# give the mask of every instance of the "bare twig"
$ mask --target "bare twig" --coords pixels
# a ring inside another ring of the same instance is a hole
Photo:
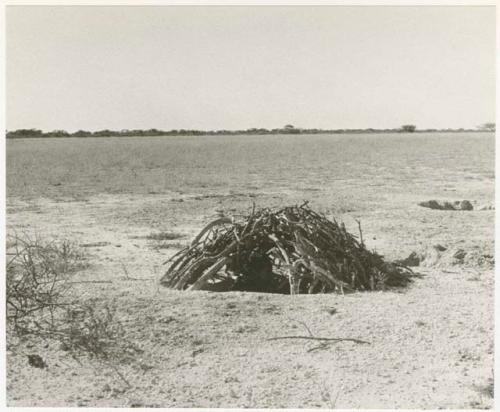
[[[74,284],[92,283],[100,284],[101,283],[114,283],[110,280],[83,280],[81,281],[70,281],[67,283]]]
[[[312,332],[306,323],[297,319],[296,319],[289,317],[288,318],[289,320],[297,322],[304,326],[304,327],[307,331],[309,335],[309,336],[313,337],[313,333]]]
[[[127,280],[136,281],[147,281],[154,280],[154,278],[140,278],[132,277],[130,276],[126,266],[122,261],[121,266],[123,271],[125,275],[125,279]]]
[[[357,222],[358,226],[359,233],[360,237],[360,241],[361,245],[364,245],[363,236],[361,226],[361,221],[357,219],[354,220]]]
[[[128,388],[132,388],[132,386],[130,383],[118,369],[115,365],[110,362],[105,362],[107,366],[111,368],[128,387]]]
[[[266,340],[270,341],[274,340],[293,339],[302,339],[313,340],[329,342],[349,341],[360,344],[371,344],[370,342],[358,339],[350,338],[328,338],[309,336],[283,336],[279,337],[274,337],[266,339]]]

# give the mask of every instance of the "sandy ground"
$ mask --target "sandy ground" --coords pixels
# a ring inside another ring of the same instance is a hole
[[[493,378],[494,272],[492,265],[495,211],[436,211],[419,207],[416,202],[429,199],[414,195],[397,195],[380,199],[375,187],[358,202],[348,198],[317,198],[309,192],[313,207],[344,220],[348,229],[358,232],[354,218],[361,219],[366,243],[390,259],[404,258],[412,251],[424,252],[438,244],[452,251],[463,249],[468,256],[462,263],[438,259],[415,270],[422,275],[406,290],[338,295],[293,296],[234,292],[224,293],[168,291],[157,282],[165,268],[161,263],[222,210],[227,213],[244,213],[255,200],[259,205],[291,203],[305,198],[303,189],[299,194],[278,192],[249,195],[221,192],[212,195],[174,192],[155,195],[99,194],[81,200],[10,197],[7,202],[8,235],[39,234],[46,238],[71,239],[86,251],[90,267],[73,275],[75,281],[105,281],[109,283],[75,283],[75,294],[116,302],[129,339],[145,349],[133,364],[115,365],[133,386],[128,389],[112,369],[88,360],[79,364],[52,343],[25,342],[8,352],[7,388],[8,406],[114,406],[306,408],[493,408],[493,399],[487,394]],[[294,339],[267,340],[274,337],[308,334],[305,323],[316,337],[361,339],[366,345],[345,340],[321,346],[319,341]],[[181,239],[159,242],[145,238],[149,234],[164,231],[182,234]],[[25,354],[37,353],[49,364],[47,369],[30,368]],[[473,181],[475,200],[485,203],[492,194]],[[455,200],[456,193],[450,193],[450,200]]]

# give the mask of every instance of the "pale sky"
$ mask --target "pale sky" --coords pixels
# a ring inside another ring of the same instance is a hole
[[[244,129],[254,127],[275,128],[290,123],[298,127],[339,128],[391,128],[412,122],[420,128],[473,127],[495,119],[495,7],[308,7],[141,7],[9,6],[6,13],[7,25],[7,130],[26,128],[77,130],[120,129]]]

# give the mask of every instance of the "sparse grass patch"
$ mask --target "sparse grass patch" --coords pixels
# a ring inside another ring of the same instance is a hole
[[[494,396],[494,382],[493,378],[491,378],[488,384],[481,388],[480,392],[485,395],[491,398],[495,397]]]
[[[486,384],[474,387],[480,395],[485,396],[488,398],[493,399],[494,397],[494,379],[493,375],[490,379],[489,377],[487,384]]]
[[[160,232],[153,232],[148,235],[142,236],[130,236],[131,239],[145,239],[149,241],[149,247],[154,250],[167,249],[181,249],[186,248],[187,244],[180,242],[172,242],[179,239],[185,238],[185,234],[171,231],[162,231]]]
[[[154,250],[167,249],[182,249],[188,246],[188,244],[187,243],[177,242],[158,242],[152,246]]]
[[[152,233],[144,237],[149,240],[159,241],[170,240],[175,240],[180,239],[185,237],[185,235],[181,233],[174,232],[168,231],[163,231],[165,232]]]
[[[85,355],[91,358],[105,360],[119,359],[123,361],[129,360],[142,351],[125,339],[125,330],[117,315],[116,305],[111,303],[97,304],[93,300],[67,308],[64,313],[59,326],[56,330],[52,331],[61,343],[61,348],[77,356]]]

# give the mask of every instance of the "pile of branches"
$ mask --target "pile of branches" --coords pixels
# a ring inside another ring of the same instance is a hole
[[[161,281],[165,286],[179,290],[207,290],[222,291],[237,290],[292,294],[340,292],[358,290],[377,290],[408,285],[412,275],[411,270],[402,264],[385,261],[382,256],[367,249],[364,244],[360,225],[359,238],[349,233],[343,224],[315,212],[305,204],[276,210],[266,208],[252,211],[250,215],[239,221],[233,218],[223,217],[208,224],[195,238],[189,246],[180,251],[167,261],[170,265]]]

